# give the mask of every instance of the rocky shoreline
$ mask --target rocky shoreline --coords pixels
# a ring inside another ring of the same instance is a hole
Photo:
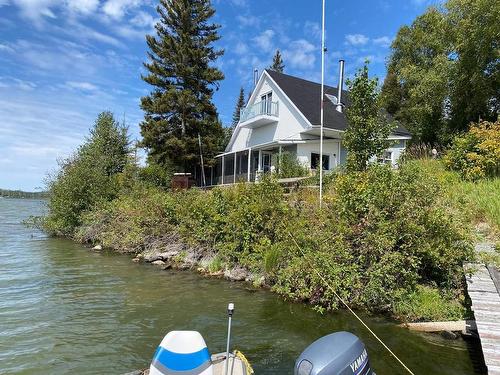
[[[132,258],[132,262],[150,264],[165,270],[173,269],[178,270],[192,270],[197,272],[204,276],[209,277],[223,278],[230,281],[242,281],[250,283],[255,287],[269,287],[266,283],[265,277],[251,272],[245,268],[240,266],[235,266],[231,268],[225,267],[219,270],[211,270],[211,266],[214,262],[216,258],[215,252],[200,247],[190,246],[182,242],[175,236],[166,236],[150,239],[141,251],[133,251],[111,248],[105,248],[101,245],[92,246],[92,251],[101,251],[105,249],[121,253],[130,253],[136,255]]]

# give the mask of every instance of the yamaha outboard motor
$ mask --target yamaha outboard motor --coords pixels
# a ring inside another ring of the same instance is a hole
[[[296,362],[294,374],[297,375],[375,375],[370,366],[368,355],[365,347],[361,340],[356,336],[348,332],[338,332],[323,337],[314,342],[302,352]]]

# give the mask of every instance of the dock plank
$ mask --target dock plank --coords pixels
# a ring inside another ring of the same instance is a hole
[[[474,313],[478,333],[481,341],[481,345],[485,363],[488,370],[488,375],[500,375],[500,295],[489,270],[485,266],[478,264],[469,264],[464,266],[466,277],[466,283],[469,296],[471,299],[471,308]]]

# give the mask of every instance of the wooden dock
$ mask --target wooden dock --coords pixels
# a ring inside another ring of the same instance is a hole
[[[495,284],[496,275],[485,266],[480,264],[467,264],[465,268],[468,293],[472,303],[471,308],[474,313],[477,329],[480,338],[484,361],[488,370],[488,375],[500,375],[500,294]]]

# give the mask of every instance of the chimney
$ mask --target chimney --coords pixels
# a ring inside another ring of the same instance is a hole
[[[339,60],[339,80],[338,87],[337,104],[336,109],[337,111],[342,113],[343,111],[343,105],[341,101],[342,97],[342,93],[344,77],[344,65],[345,61],[343,59]]]
[[[254,88],[256,87],[259,77],[258,70],[259,69],[255,68],[253,74],[254,74],[253,79],[254,77]]]

